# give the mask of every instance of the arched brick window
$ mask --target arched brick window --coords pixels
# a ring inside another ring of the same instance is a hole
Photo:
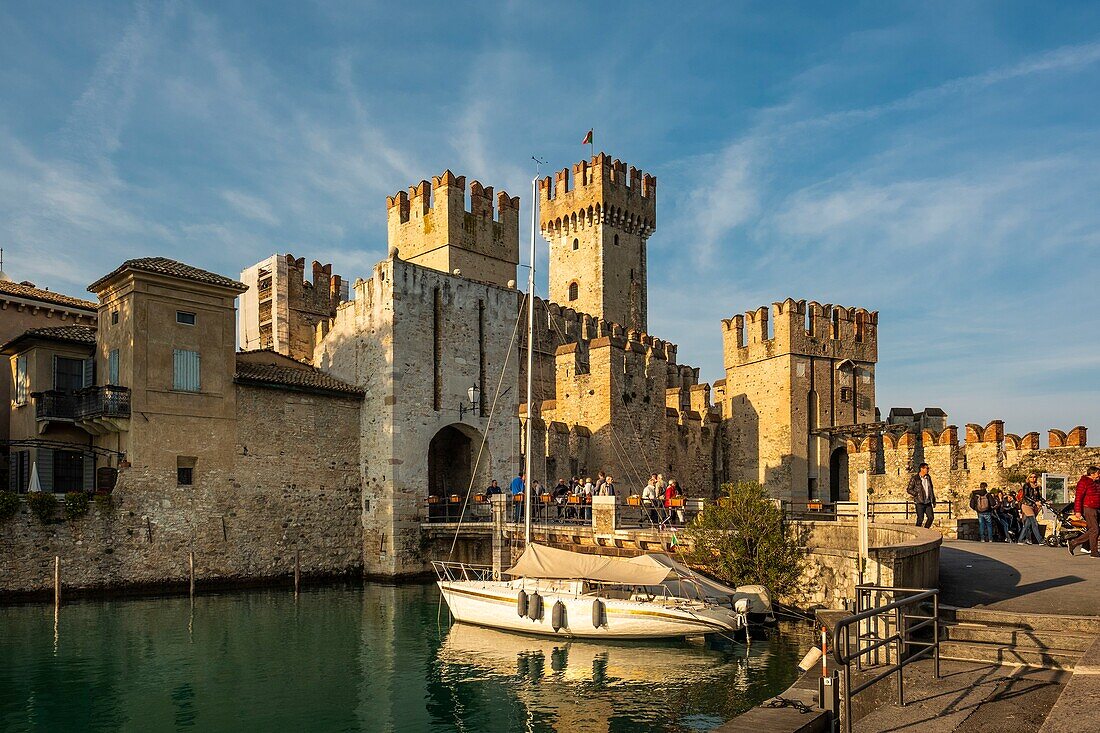
[[[579,287],[577,282],[573,282],[569,284],[568,293],[568,300],[573,301],[577,300],[579,296]]]
[[[572,244],[572,249],[574,250],[578,250],[579,248],[579,240],[578,238],[574,238]]]

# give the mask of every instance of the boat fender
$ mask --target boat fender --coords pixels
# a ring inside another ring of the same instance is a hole
[[[520,617],[526,616],[528,608],[528,595],[522,590],[520,590],[517,597],[517,612]]]
[[[566,608],[564,604],[561,600],[557,600],[553,607],[552,614],[552,625],[555,632],[566,626]]]
[[[605,607],[603,601],[599,599],[594,599],[592,607],[592,621],[594,628],[599,628],[606,624],[605,611]]]
[[[541,620],[543,613],[542,602],[542,598],[537,591],[530,595],[528,602],[527,617],[533,621]]]

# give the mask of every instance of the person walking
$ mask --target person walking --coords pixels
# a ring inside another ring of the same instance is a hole
[[[1018,542],[1022,544],[1029,543],[1042,544],[1042,534],[1038,524],[1037,519],[1043,500],[1039,477],[1036,473],[1029,473],[1019,493],[1020,500],[1019,505],[1022,521]]]
[[[977,490],[970,493],[970,507],[977,513],[979,533],[979,540],[983,542],[993,542],[992,530],[993,512],[993,497],[989,494],[986,483],[982,482]],[[920,523],[918,518],[918,527]]]
[[[1078,519],[1084,518],[1087,528],[1085,534],[1069,543],[1069,549],[1071,556],[1077,547],[1083,545],[1088,548],[1093,558],[1100,557],[1100,548],[1098,548],[1098,541],[1100,534],[1100,526],[1098,526],[1098,510],[1100,510],[1100,467],[1090,466],[1078,482],[1076,488],[1074,508],[1074,516]]]
[[[916,511],[916,526],[931,527],[934,520],[934,509],[936,502],[936,497],[933,483],[930,474],[928,463],[921,463],[917,473],[912,476],[907,487],[907,492],[914,502]]]

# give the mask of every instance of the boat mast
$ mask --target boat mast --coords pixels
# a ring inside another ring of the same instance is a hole
[[[529,272],[527,292],[527,310],[528,320],[527,343],[527,382],[526,386],[527,416],[525,427],[525,478],[524,491],[525,521],[524,528],[525,546],[531,544],[532,486],[532,423],[534,415],[533,382],[533,355],[534,309],[533,297],[534,281],[535,242],[537,221],[537,195],[538,175],[532,180],[532,205],[529,259]]]

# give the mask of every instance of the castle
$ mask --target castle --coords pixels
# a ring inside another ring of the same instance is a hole
[[[846,501],[861,470],[878,500],[904,499],[904,483],[921,460],[930,463],[946,498],[965,513],[965,496],[979,482],[1006,483],[1023,470],[1049,470],[1069,475],[1100,459],[1082,427],[1051,433],[1050,448],[1039,450],[1037,434],[1005,436],[1002,422],[966,427],[964,446],[942,410],[893,410],[880,420],[875,397],[879,314],[862,308],[789,299],[721,321],[725,375],[712,385],[700,381],[698,368],[680,362],[677,344],[648,330],[647,242],[656,229],[656,177],[601,154],[538,181],[539,232],[549,245],[549,299],[527,298],[516,286],[520,199],[448,171],[387,198],[388,256],[352,283],[315,261],[307,281],[305,259],[278,253],[242,271],[240,281],[164,258],[131,259],[89,287],[98,302],[74,301],[75,321],[12,332],[2,351],[10,358],[9,487],[25,492],[33,469],[48,491],[112,490],[117,510],[48,536],[28,519],[0,536],[0,550],[13,557],[68,553],[87,585],[179,580],[189,551],[201,557],[203,577],[277,576],[301,560],[303,572],[353,572],[392,577],[425,571],[423,526],[430,502],[509,480],[531,453],[534,481],[611,473],[625,493],[639,492],[651,472],[677,479],[690,496],[714,497],[724,481],[760,481],[774,497],[794,503]],[[47,562],[13,563],[0,576],[0,590],[31,589],[49,581]],[[534,308],[532,389],[527,395],[527,308]]]

